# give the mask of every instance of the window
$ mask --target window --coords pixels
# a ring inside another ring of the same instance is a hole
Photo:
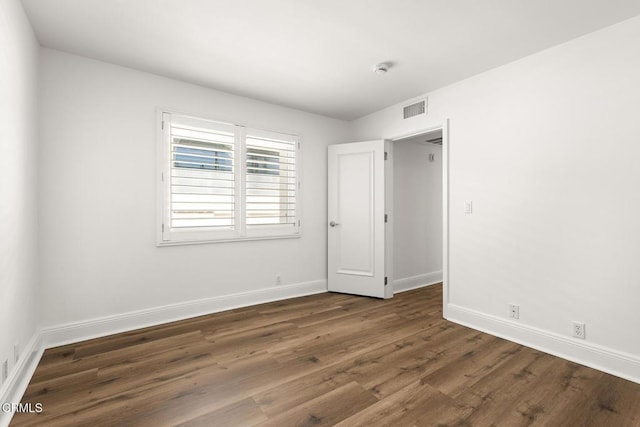
[[[161,191],[160,205],[161,217],[159,245],[209,241],[293,237],[300,236],[299,202],[300,192],[298,157],[300,147],[298,136],[250,128],[171,113],[162,112],[162,141],[160,149]]]

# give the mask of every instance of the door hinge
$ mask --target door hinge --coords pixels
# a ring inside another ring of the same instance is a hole
[[[384,280],[384,284],[385,286],[388,285],[388,277],[385,276]]]
[[[384,160],[388,160],[388,152],[384,152]]]
[[[298,227],[302,226],[301,225],[301,220],[298,220]]]
[[[166,122],[162,121],[161,124],[161,129],[164,130],[164,123]]]
[[[384,222],[387,223],[388,223],[388,216],[386,213],[384,216]]]
[[[162,230],[163,234],[165,230],[165,226],[163,223],[162,225]]]

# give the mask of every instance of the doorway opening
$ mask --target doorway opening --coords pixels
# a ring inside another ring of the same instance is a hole
[[[448,222],[449,212],[448,189],[448,119],[440,125],[394,138],[329,145],[328,150],[328,204],[327,239],[328,272],[327,287],[329,291],[382,298],[392,298],[394,293],[436,283],[443,282],[443,314],[446,319],[449,298],[448,279]]]
[[[446,236],[448,208],[447,155],[446,126],[441,126],[392,139],[393,147],[393,182],[392,186],[393,228],[391,232],[389,262],[393,264],[393,293],[397,293],[421,287],[443,282],[444,306],[447,300],[446,271],[448,248]]]

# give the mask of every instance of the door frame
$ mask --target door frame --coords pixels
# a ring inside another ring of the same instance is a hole
[[[391,151],[394,142],[422,134],[440,130],[442,131],[442,194],[443,201],[442,230],[443,237],[442,246],[443,252],[442,257],[443,263],[442,267],[443,271],[443,317],[448,319],[448,310],[450,290],[449,275],[449,235],[450,212],[449,183],[450,145],[449,136],[449,119],[447,118],[441,122],[412,132],[386,138],[391,141],[390,148]],[[388,203],[387,209],[391,219],[387,225],[387,236],[386,261],[393,269],[393,215],[391,215],[393,208],[393,203]],[[387,181],[385,192],[385,197],[389,200],[393,201],[393,162],[390,163],[388,171],[390,176]],[[393,278],[389,287],[392,295],[394,291],[393,286]]]

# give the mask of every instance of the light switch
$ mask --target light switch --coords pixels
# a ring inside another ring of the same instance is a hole
[[[467,214],[471,214],[472,212],[472,201],[465,201],[464,204],[464,213]]]

